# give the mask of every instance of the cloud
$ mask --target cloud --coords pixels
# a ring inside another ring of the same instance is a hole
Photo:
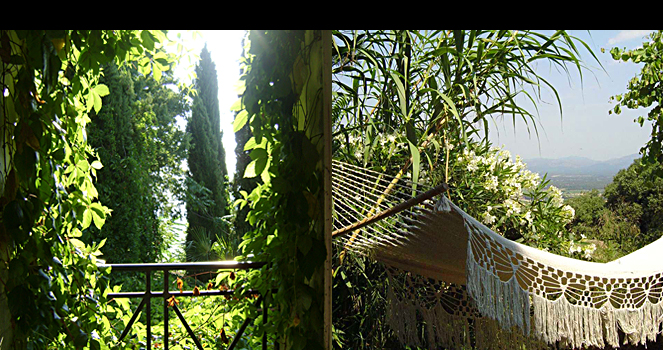
[[[637,38],[641,38],[653,32],[653,30],[621,30],[616,36],[609,39],[608,42],[609,45],[613,45],[621,42],[626,41]]]

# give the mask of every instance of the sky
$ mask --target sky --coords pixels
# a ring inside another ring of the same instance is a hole
[[[646,116],[647,111],[635,111],[624,109],[620,115],[607,114],[615,105],[608,100],[612,96],[626,92],[628,81],[638,74],[642,65],[614,61],[609,53],[612,47],[632,49],[641,46],[649,30],[584,30],[570,30],[570,34],[586,42],[598,58],[603,69],[585,49],[581,48],[581,58],[589,70],[584,70],[582,80],[575,70],[569,76],[551,69],[542,63],[536,69],[556,87],[562,102],[562,116],[551,91],[543,91],[538,114],[539,139],[535,134],[529,134],[523,121],[517,122],[515,129],[509,119],[505,122],[497,121],[490,130],[490,138],[494,145],[502,146],[514,155],[519,155],[526,160],[539,157],[556,158],[579,156],[601,161],[630,155],[638,152],[648,139],[651,127],[646,122],[643,128],[633,121],[639,115]],[[229,109],[237,99],[236,84],[239,78],[239,60],[242,50],[242,41],[245,31],[218,30],[214,31],[197,31],[201,35],[194,37],[191,31],[170,31],[169,37],[176,39],[177,32],[181,34],[181,40],[186,48],[198,56],[206,42],[216,67],[219,84],[219,101],[227,168],[232,178],[235,167],[235,144],[232,124],[234,115]],[[184,59],[175,70],[177,77],[186,82],[198,59],[194,58],[190,61]],[[605,53],[600,52],[605,47]]]
[[[236,167],[235,150],[235,139],[232,125],[234,118],[234,113],[230,111],[231,106],[238,100],[236,85],[239,80],[239,59],[242,53],[242,39],[247,31],[241,30],[203,30],[197,31],[199,35],[194,35],[193,31],[169,31],[168,37],[176,41],[178,32],[186,49],[197,56],[191,57],[191,61],[185,58],[175,69],[176,76],[183,82],[191,81],[189,75],[193,72],[203,48],[206,44],[216,68],[218,81],[218,91],[221,126],[223,133],[223,143],[226,154],[226,163],[230,179],[232,180]]]
[[[613,60],[609,52],[614,47],[632,49],[642,46],[645,36],[654,30],[594,30],[590,31],[570,30],[570,34],[579,38],[589,45],[599,60],[603,69],[587,50],[581,50],[581,58],[590,71],[585,71],[581,80],[576,69],[568,79],[566,74],[552,70],[546,65],[541,65],[537,70],[557,88],[562,104],[562,116],[552,92],[543,94],[538,116],[539,136],[538,141],[534,133],[530,136],[524,123],[516,123],[515,131],[511,120],[504,122],[497,122],[491,131],[491,141],[497,146],[503,146],[513,154],[520,154],[525,160],[538,157],[549,158],[560,158],[572,156],[585,157],[601,161],[636,154],[647,141],[651,132],[651,124],[645,123],[643,127],[633,121],[641,115],[646,117],[648,110],[636,110],[622,109],[621,115],[609,115],[608,111],[615,107],[615,103],[610,101],[610,97],[627,92],[628,81],[639,73],[643,65],[630,62],[626,63]],[[605,53],[601,53],[601,48],[605,48]]]

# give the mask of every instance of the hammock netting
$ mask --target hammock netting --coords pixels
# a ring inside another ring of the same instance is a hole
[[[635,345],[655,341],[663,322],[663,260],[658,256],[663,248],[663,238],[612,263],[593,263],[556,255],[511,241],[494,232],[466,213],[442,195],[422,201],[395,214],[355,229],[356,223],[373,219],[379,213],[421,196],[428,188],[420,184],[415,192],[410,182],[334,160],[332,175],[333,187],[334,239],[337,249],[349,250],[385,264],[388,278],[388,322],[404,345],[421,346],[425,343],[447,348],[510,349],[525,345],[526,349],[547,348],[549,344],[571,348],[619,346],[628,343]],[[418,328],[418,320],[424,320],[425,333]]]

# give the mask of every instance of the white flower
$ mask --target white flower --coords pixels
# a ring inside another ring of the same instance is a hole
[[[532,223],[532,219],[531,212],[529,211],[527,211],[524,216],[525,217],[521,218],[520,224],[522,225],[529,224],[527,223],[531,224]]]
[[[506,208],[507,206],[507,216],[511,216],[514,214],[519,214],[521,210],[520,205],[519,203],[511,199],[506,199],[503,204]]]
[[[484,224],[489,225],[495,222],[496,218],[496,217],[490,214],[489,211],[488,211],[484,213],[483,216],[482,220]]]
[[[564,205],[562,208],[563,215],[564,215],[566,219],[570,222],[575,216],[575,212],[574,208],[569,205]]]
[[[362,158],[363,153],[359,150],[357,149],[354,154],[357,159],[359,160],[363,159]]]
[[[549,188],[549,192],[552,198],[552,201],[555,206],[560,207],[563,205],[562,191],[556,187],[552,185]]]
[[[515,165],[518,171],[519,171],[525,168],[526,164],[522,162],[522,158],[518,155],[517,154]]]
[[[590,259],[595,251],[596,250],[596,246],[593,242],[592,244],[589,244],[584,250],[584,256],[586,259]]]
[[[446,143],[445,148],[449,151],[453,150],[454,146],[454,145],[450,143]]]
[[[574,254],[572,253],[578,252],[578,253],[582,251],[582,247],[574,243],[576,242],[572,241],[570,243],[569,250],[569,254]]]
[[[485,188],[488,190],[496,190],[498,186],[498,180],[497,176],[489,176],[488,179],[485,184]]]
[[[383,136],[385,135],[380,135],[379,138],[379,142],[381,146],[383,146],[387,143],[387,139]]]
[[[467,169],[468,171],[473,172],[479,169],[475,161],[473,160],[468,164]]]

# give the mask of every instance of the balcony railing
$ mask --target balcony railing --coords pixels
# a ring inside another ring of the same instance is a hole
[[[198,349],[203,350],[202,345],[187,322],[176,303],[169,304],[170,296],[185,297],[194,296],[192,291],[169,291],[169,271],[205,271],[216,272],[220,270],[245,270],[261,268],[266,263],[260,262],[216,261],[212,262],[165,263],[113,264],[100,264],[99,268],[112,267],[111,273],[123,271],[145,272],[146,287],[144,292],[131,292],[109,293],[107,298],[143,298],[120,336],[119,342],[125,338],[143,308],[146,308],[146,349],[152,349],[151,317],[152,313],[150,299],[155,298],[163,298],[163,307],[164,329],[163,348],[167,350],[169,346],[169,305],[173,309]],[[164,275],[163,291],[153,291],[151,285],[153,271],[163,271]],[[268,317],[268,307],[265,302],[264,296],[250,289],[246,293],[259,296],[255,304],[257,308],[262,302],[262,323],[266,324]],[[198,296],[228,296],[234,294],[234,290],[200,290]],[[251,319],[247,318],[237,332],[228,350],[234,349]],[[267,350],[267,334],[263,333],[262,349]]]

